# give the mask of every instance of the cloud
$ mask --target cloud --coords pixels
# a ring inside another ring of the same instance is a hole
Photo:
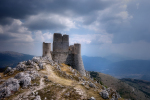
[[[70,39],[70,43],[72,44],[76,43],[87,44],[101,44],[108,43],[112,43],[112,41],[113,35],[111,34],[91,34],[81,35],[75,34],[71,36]]]
[[[53,38],[53,34],[48,32],[44,33],[41,32],[43,31],[36,31],[34,34],[34,38],[35,36],[34,41],[37,42],[51,42],[52,38]]]
[[[60,15],[54,14],[47,14],[43,13],[45,14],[34,15],[36,16],[30,16],[27,20],[24,25],[30,29],[33,30],[56,30],[54,31],[63,30],[69,30],[71,28],[76,28],[75,24],[71,18],[68,18]]]
[[[33,42],[32,34],[31,33],[26,27],[22,26],[23,23],[19,20],[18,19],[14,19],[10,25],[3,25],[5,26],[0,25],[0,36],[1,40],[0,41],[3,42]]]

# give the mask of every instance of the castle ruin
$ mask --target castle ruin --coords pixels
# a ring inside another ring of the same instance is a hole
[[[53,38],[53,51],[51,51],[51,43],[47,43],[43,42],[43,55],[42,55],[43,57],[46,56],[50,57],[53,61],[60,63],[64,63],[71,66],[73,68],[77,70],[84,76],[86,75],[82,59],[81,54],[81,44],[77,43],[73,44],[75,45],[70,45],[69,47],[69,35],[63,35],[60,33],[54,33]]]

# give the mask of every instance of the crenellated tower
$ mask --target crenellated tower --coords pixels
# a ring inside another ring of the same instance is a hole
[[[59,63],[64,63],[69,65],[73,68],[77,70],[84,76],[86,75],[82,59],[81,54],[81,44],[77,43],[73,44],[75,45],[70,45],[69,47],[69,35],[63,35],[60,33],[54,33],[53,38],[53,51],[50,52],[51,48],[50,49],[51,44],[49,43],[44,43],[43,41],[43,56],[50,56],[50,58],[52,54],[52,60]]]
[[[56,62],[61,63],[65,63],[66,59],[68,55],[69,41],[69,35],[63,35],[60,33],[54,33],[53,38],[53,46],[52,59]]]

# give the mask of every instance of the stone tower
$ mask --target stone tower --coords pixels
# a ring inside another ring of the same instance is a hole
[[[77,43],[73,44],[75,45],[70,45],[69,48],[69,52],[66,60],[66,64],[71,65],[69,66],[73,66],[71,67],[77,70],[84,76],[86,75],[83,63],[81,55],[81,44]]]
[[[49,56],[51,57],[53,61],[60,63],[64,63],[69,65],[73,68],[77,70],[81,73],[81,75],[85,76],[86,75],[82,59],[81,54],[81,44],[77,43],[73,44],[75,45],[70,45],[69,47],[69,35],[63,35],[60,33],[54,33],[53,38],[53,51],[51,51],[51,44],[49,43],[44,43],[43,41],[43,56]]]
[[[43,42],[43,55],[41,56],[45,57],[46,56],[50,58],[51,59],[52,59],[51,54],[51,43],[47,43]]]
[[[56,62],[61,63],[65,63],[66,59],[68,55],[69,41],[69,35],[63,35],[60,33],[54,33],[53,38],[53,46],[52,59]]]

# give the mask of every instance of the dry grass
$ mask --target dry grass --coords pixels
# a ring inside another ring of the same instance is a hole
[[[45,98],[45,97],[49,99],[49,100],[53,99],[56,100],[56,99],[58,95],[65,87],[62,87],[56,84],[51,84],[53,85],[47,86],[47,87],[43,89],[38,91],[39,95],[40,95],[42,100],[46,99]]]
[[[19,88],[19,90],[15,92],[10,96],[5,98],[4,100],[14,100],[12,99],[18,96],[18,95],[23,93],[24,92],[29,90],[27,89],[23,89]]]
[[[30,82],[33,84],[35,83],[39,85],[40,83],[40,77],[38,77]]]
[[[21,72],[22,71],[13,71],[15,72],[11,75],[7,74],[4,74],[8,76],[5,77],[3,73],[0,73],[0,74],[2,78],[3,79],[7,80],[8,79],[15,76],[17,74]]]

